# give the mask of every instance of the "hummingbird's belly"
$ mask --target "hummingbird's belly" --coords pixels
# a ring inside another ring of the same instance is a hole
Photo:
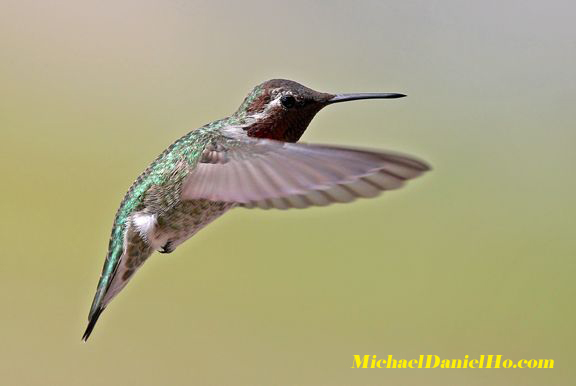
[[[180,244],[192,236],[201,229],[230,209],[235,206],[235,203],[223,202],[201,199],[181,202],[169,211],[157,218],[157,223],[154,234],[155,244],[160,246],[168,244],[172,250]]]

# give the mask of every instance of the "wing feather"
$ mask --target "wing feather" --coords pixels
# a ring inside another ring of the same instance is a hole
[[[383,191],[397,189],[403,186],[407,180],[417,177],[430,169],[426,163],[409,156],[388,152],[323,145],[312,145],[297,143],[289,143],[260,139],[235,139],[223,137],[217,145],[211,146],[206,162],[200,162],[189,174],[184,183],[182,194],[182,199],[206,199],[236,203],[247,208],[277,209],[304,208],[311,206],[324,206],[336,202],[349,202],[361,197],[375,197]]]

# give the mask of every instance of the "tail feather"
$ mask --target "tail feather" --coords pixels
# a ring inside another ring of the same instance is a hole
[[[94,328],[101,313],[115,296],[123,289],[136,271],[147,259],[152,254],[153,250],[148,244],[146,240],[141,237],[140,233],[129,225],[127,228],[125,237],[127,246],[125,252],[123,244],[118,243],[112,246],[106,259],[105,263],[92,304],[88,319],[89,323],[82,338],[83,341],[87,341]],[[129,255],[132,259],[127,259]]]
[[[98,306],[90,316],[88,325],[82,337],[83,342],[84,341],[85,343],[91,334],[98,320],[100,315],[104,309],[104,307]]]

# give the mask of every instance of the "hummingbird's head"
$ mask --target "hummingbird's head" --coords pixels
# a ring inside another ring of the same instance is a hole
[[[291,80],[273,79],[256,86],[248,95],[234,116],[242,121],[242,127],[248,136],[260,138],[265,138],[289,142],[297,142],[317,112],[329,104],[351,100],[381,98],[399,98],[406,95],[387,93],[369,93],[333,94],[318,92]]]

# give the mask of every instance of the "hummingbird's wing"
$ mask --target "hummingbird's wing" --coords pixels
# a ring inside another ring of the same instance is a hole
[[[398,189],[408,180],[416,177],[431,169],[426,163],[408,156],[388,152],[332,146],[282,142],[263,139],[250,139],[229,139],[207,146],[200,162],[190,173],[184,182],[182,193],[182,199],[207,199],[217,201],[233,202],[248,208],[275,208],[284,209],[326,205],[336,202],[348,202],[360,197],[373,197],[386,190]]]

